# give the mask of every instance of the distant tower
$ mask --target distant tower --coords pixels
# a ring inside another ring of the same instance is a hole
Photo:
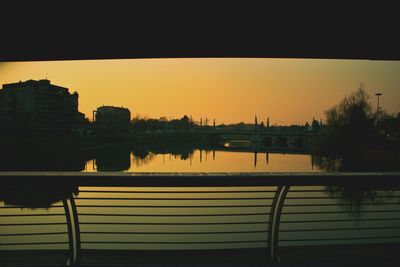
[[[255,114],[255,124],[254,131],[257,132],[258,130],[258,126],[257,117]]]
[[[202,127],[202,117],[200,120],[200,127]]]
[[[215,117],[213,120],[213,127],[215,130]]]
[[[267,120],[267,124],[266,126],[268,129],[270,125],[270,121],[268,116]]]

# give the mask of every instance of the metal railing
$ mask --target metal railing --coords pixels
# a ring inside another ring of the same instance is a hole
[[[48,213],[42,212],[31,213],[18,211],[17,206],[4,206],[0,208],[0,240],[16,238],[24,241],[14,242],[8,241],[0,242],[0,248],[27,247],[39,249],[44,246],[67,246],[68,255],[68,265],[85,265],[82,256],[88,250],[133,250],[137,251],[184,250],[265,249],[265,258],[278,262],[281,250],[287,247],[356,244],[400,243],[400,178],[398,173],[352,174],[220,174],[187,175],[145,174],[141,175],[119,174],[71,175],[35,174],[0,175],[1,183],[13,186],[35,184],[47,192],[55,184],[64,188],[79,187],[79,194],[68,193],[57,202],[51,205]],[[31,218],[42,219],[26,222],[3,222],[11,218]],[[6,177],[13,177],[12,181],[6,181]],[[49,227],[59,227],[51,232]],[[363,186],[354,186],[362,181]],[[25,227],[34,227],[27,232]]]

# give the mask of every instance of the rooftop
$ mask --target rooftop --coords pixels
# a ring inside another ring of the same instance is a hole
[[[20,87],[27,87],[31,86],[35,87],[39,87],[39,86],[61,90],[65,92],[69,92],[69,90],[68,88],[57,85],[51,84],[51,81],[47,79],[43,79],[37,80],[29,79],[29,80],[12,83],[3,84],[2,88],[5,89]]]
[[[129,112],[129,109],[124,107],[120,107],[110,106],[103,105],[103,106],[97,108],[98,110],[101,109],[109,109],[124,110],[128,110]]]

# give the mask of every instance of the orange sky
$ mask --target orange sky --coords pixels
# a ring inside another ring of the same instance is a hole
[[[256,113],[260,121],[265,121],[269,115],[271,124],[303,124],[314,117],[319,118],[323,117],[323,112],[342,99],[345,95],[358,88],[360,83],[364,83],[367,91],[372,95],[378,91],[384,94],[380,99],[381,106],[390,112],[400,112],[400,61],[334,60],[300,59],[277,59],[217,58],[189,59],[135,59],[113,60],[61,61],[0,63],[0,84],[15,82],[22,80],[48,78],[54,84],[64,86],[79,93],[79,110],[91,118],[92,110],[101,105],[127,106],[134,116],[138,114],[156,118],[163,116],[180,119],[184,114],[192,115],[195,120],[208,117],[211,122],[214,117],[217,123],[252,122]],[[375,95],[372,99],[375,109],[376,101]]]

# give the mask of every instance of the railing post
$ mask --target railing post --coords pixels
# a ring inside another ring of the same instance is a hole
[[[71,217],[70,212],[69,205],[66,199],[63,199],[63,203],[66,219],[67,226],[68,232],[69,250],[69,256],[68,260],[66,264],[67,266],[71,266],[72,265],[72,261],[74,258],[74,250],[73,237],[73,233],[71,221]]]
[[[278,258],[279,232],[280,221],[281,213],[286,196],[289,190],[290,186],[279,186],[275,193],[271,209],[270,215],[268,236],[269,248],[269,252],[272,262],[277,262]]]
[[[77,211],[74,200],[74,199],[71,193],[66,199],[63,199],[63,204],[65,212],[69,238],[69,249],[70,253],[69,258],[67,264],[69,266],[75,266],[79,265],[81,248],[79,223]]]

